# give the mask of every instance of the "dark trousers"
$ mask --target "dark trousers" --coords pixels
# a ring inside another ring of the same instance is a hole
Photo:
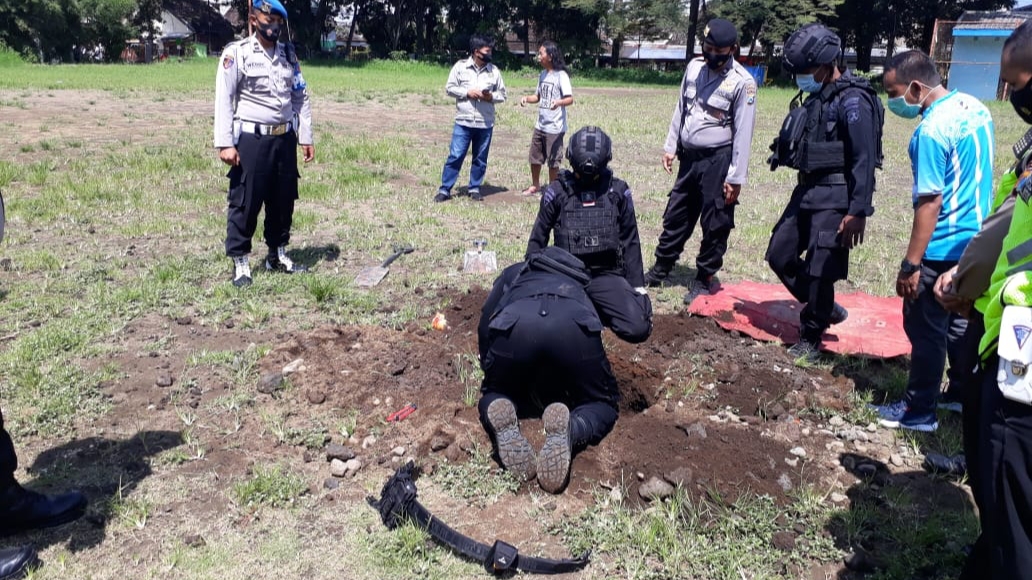
[[[0,485],[13,480],[15,471],[17,468],[17,458],[12,439],[4,427],[2,411],[0,411]]]
[[[652,306],[648,295],[639,294],[623,276],[610,273],[593,274],[586,291],[595,307],[603,325],[609,328],[621,339],[631,343],[639,343],[645,341],[652,332]]]
[[[955,261],[926,261],[922,262],[917,299],[905,300],[903,306],[903,323],[906,334],[912,345],[911,364],[906,396],[906,401],[911,412],[917,414],[934,412],[942,381],[943,372],[948,358],[950,364],[949,378],[951,382],[962,383],[965,370],[962,362],[964,345],[962,340],[968,323],[962,317],[949,313],[936,301],[933,291],[934,284],[940,275],[956,265]]]
[[[1032,406],[1006,399],[998,389],[996,378],[998,359],[995,355],[986,361],[981,385],[982,403],[978,472],[981,501],[980,510],[981,534],[968,560],[962,579],[1032,580]]]
[[[984,502],[981,496],[983,485],[979,478],[981,457],[980,447],[983,436],[981,429],[981,414],[983,407],[983,397],[982,386],[985,380],[985,371],[979,363],[979,345],[984,332],[984,321],[981,313],[972,308],[963,339],[962,357],[958,368],[962,383],[952,385],[962,397],[962,428],[963,446],[967,468],[968,480],[975,503],[982,512]]]
[[[487,329],[486,344],[482,345],[484,377],[479,408],[482,422],[493,439],[486,417],[487,406],[496,398],[503,397],[512,400],[520,417],[538,416],[549,403],[562,402],[570,408],[572,437],[575,449],[598,443],[613,427],[617,418],[618,387],[601,341],[601,327],[593,313],[575,300],[552,296],[541,296],[517,301],[509,305],[496,319],[503,317],[516,321],[504,330],[493,328]]]
[[[794,298],[805,305],[800,314],[800,339],[812,342],[819,342],[823,333],[829,326],[829,319],[834,307],[834,283],[847,277],[849,250],[840,245],[837,232],[841,222],[846,213],[846,209],[802,209],[799,204],[803,196],[798,188],[773,230],[765,258],[772,269]]]
[[[265,206],[264,235],[270,254],[274,254],[277,248],[288,244],[295,201],[298,197],[297,138],[294,132],[278,136],[241,134],[237,147],[240,158],[240,165],[232,167],[228,174],[230,181],[228,196],[226,254],[231,257],[243,256],[251,252],[251,239],[255,232],[259,211]]]
[[[703,237],[696,262],[697,278],[704,279],[714,275],[722,266],[729,236],[734,226],[734,215],[735,205],[725,205],[723,187],[731,161],[731,145],[702,152],[687,152],[679,156],[678,173],[663,216],[663,229],[655,251],[656,263],[662,267],[671,268],[680,256],[697,223],[701,223]]]

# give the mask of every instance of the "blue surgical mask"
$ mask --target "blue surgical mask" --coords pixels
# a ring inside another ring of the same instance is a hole
[[[798,74],[795,76],[796,84],[800,90],[806,93],[815,93],[820,91],[823,87],[823,83],[816,81],[813,74]]]
[[[906,102],[905,97],[902,95],[900,96],[888,99],[888,109],[896,115],[905,119],[911,119],[915,118],[920,114],[921,108],[920,104],[913,104]]]

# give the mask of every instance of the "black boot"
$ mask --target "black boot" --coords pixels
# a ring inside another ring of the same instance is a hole
[[[82,516],[87,505],[87,499],[81,492],[73,491],[51,496],[25,489],[13,481],[0,492],[0,535],[15,533],[26,530],[58,526],[72,521]]]
[[[23,546],[15,548],[0,549],[0,580],[14,580],[23,578],[30,568],[38,564],[37,556],[33,548],[29,546]]]

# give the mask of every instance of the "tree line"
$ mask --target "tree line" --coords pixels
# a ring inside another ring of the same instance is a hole
[[[318,52],[322,35],[338,27],[334,15],[345,14],[353,24],[337,31],[346,37],[360,29],[375,56],[403,53],[420,58],[447,60],[466,51],[466,41],[473,33],[489,33],[501,38],[512,34],[522,42],[524,55],[533,54],[535,40],[547,38],[558,41],[574,62],[592,63],[605,46],[603,39],[612,39],[610,63],[618,63],[622,41],[668,39],[674,44],[687,44],[690,29],[702,34],[703,26],[692,27],[691,14],[702,24],[711,17],[725,17],[739,27],[742,46],[767,55],[797,27],[818,20],[838,31],[847,45],[856,49],[859,69],[869,70],[873,46],[903,38],[909,46],[929,50],[936,19],[955,20],[964,10],[994,10],[1014,7],[1014,0],[710,0],[509,0],[282,0],[290,15],[290,26],[295,42],[311,54]],[[104,60],[117,60],[127,39],[154,34],[154,20],[160,21],[163,0],[3,0],[0,4],[0,43],[33,61],[77,61],[88,51],[101,46]],[[245,14],[248,0],[234,0],[233,9]]]

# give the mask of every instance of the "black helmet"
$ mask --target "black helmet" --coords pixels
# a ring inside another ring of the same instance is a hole
[[[807,69],[835,61],[840,54],[842,43],[840,37],[823,25],[818,23],[813,23],[802,27],[794,32],[784,44],[783,66],[786,71],[792,74],[797,74]]]
[[[567,152],[567,157],[575,174],[584,177],[596,177],[605,169],[612,157],[612,142],[608,135],[597,126],[587,126],[580,129],[571,137]]]

